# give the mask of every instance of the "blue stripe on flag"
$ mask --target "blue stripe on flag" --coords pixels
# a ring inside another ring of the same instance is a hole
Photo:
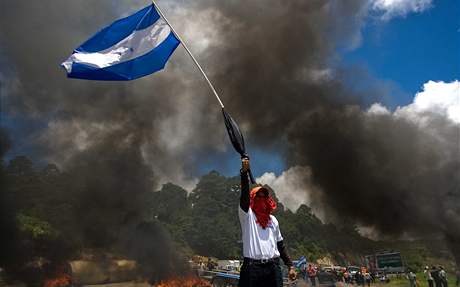
[[[67,77],[74,78],[97,80],[116,81],[131,80],[139,78],[157,71],[163,69],[168,59],[180,43],[173,33],[171,32],[164,42],[148,53],[135,59],[101,69],[78,63],[73,63],[72,66],[71,72]]]
[[[155,8],[151,5],[146,7],[132,15],[118,20],[101,30],[75,50],[76,51],[89,53],[104,50],[114,45],[131,34],[134,30],[141,30],[147,28],[157,21],[160,17]]]

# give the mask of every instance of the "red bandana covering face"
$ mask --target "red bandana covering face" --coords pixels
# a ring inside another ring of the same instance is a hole
[[[255,214],[257,219],[257,223],[265,229],[270,222],[270,214],[275,210],[277,206],[275,201],[270,197],[267,189],[260,186],[253,188],[250,192],[250,207]],[[258,191],[264,192],[269,197],[263,197],[255,198]]]

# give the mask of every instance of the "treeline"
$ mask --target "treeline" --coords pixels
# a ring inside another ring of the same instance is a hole
[[[108,175],[104,164],[101,168],[87,167],[91,172],[85,171],[85,167],[77,168],[62,173],[55,165],[47,165],[42,168],[35,167],[32,161],[25,157],[18,157],[1,165],[4,184],[1,192],[2,218],[3,250],[7,256],[2,256],[2,261],[21,261],[20,253],[26,253],[30,257],[42,254],[51,255],[56,257],[72,255],[81,248],[111,248],[117,240],[124,227],[132,221],[160,222],[168,230],[181,250],[188,254],[199,254],[221,258],[236,258],[241,256],[241,236],[237,213],[239,198],[239,177],[228,178],[213,172],[203,176],[194,190],[189,194],[182,188],[173,184],[166,184],[158,192],[151,192],[143,185],[139,188],[139,181],[150,182],[149,174],[143,171],[138,180],[128,179],[134,185],[130,187],[112,184],[112,175]],[[347,226],[339,230],[332,224],[324,224],[312,214],[310,208],[303,205],[294,213],[286,209],[280,204],[275,214],[281,223],[282,231],[293,256],[306,255],[313,260],[329,254],[335,256],[358,253],[372,249],[372,242],[360,236],[352,226]],[[48,252],[47,247],[52,245],[54,252]]]
[[[158,191],[151,191],[152,174],[146,166],[128,166],[129,170],[124,171],[124,161],[92,162],[96,166],[77,165],[62,173],[54,164],[38,168],[27,157],[18,157],[0,165],[0,230],[1,234],[0,253],[0,267],[16,270],[39,259],[58,262],[81,256],[82,250],[89,249],[148,260],[155,257],[170,257],[178,252],[184,255],[198,254],[220,258],[240,258],[242,253],[241,233],[237,213],[240,192],[239,177],[225,177],[213,171],[202,177],[194,190],[189,194],[181,187],[170,183],[165,185]],[[313,214],[308,206],[302,205],[295,213],[287,209],[279,202],[275,215],[280,223],[282,232],[291,254],[294,259],[303,255],[312,261],[325,257],[332,258],[338,264],[360,264],[363,255],[382,249],[385,243],[372,241],[359,235],[353,224],[338,228],[332,224],[324,224]],[[425,263],[418,257],[412,255],[410,264],[421,266]],[[425,247],[416,246],[424,251],[410,254],[430,254]]]

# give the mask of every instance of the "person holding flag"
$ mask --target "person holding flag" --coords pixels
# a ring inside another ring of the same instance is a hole
[[[276,204],[271,197],[267,188],[259,186],[249,191],[249,178],[254,185],[255,181],[249,166],[249,161],[243,136],[235,120],[225,111],[224,106],[214,87],[201,67],[184,42],[168,21],[158,6],[152,0],[152,4],[130,16],[117,20],[97,33],[74,50],[70,57],[61,64],[65,69],[69,78],[105,81],[130,81],[149,75],[164,68],[168,60],[179,44],[185,49],[207,82],[222,109],[225,124],[231,143],[242,159],[241,179],[242,189],[239,214],[243,237],[243,247],[244,261],[241,271],[239,286],[264,287],[283,287],[283,280],[280,267],[280,257],[289,268],[289,277],[294,280],[297,274],[285,248],[277,219],[271,214],[276,208]]]
[[[250,170],[249,159],[243,158],[240,172],[241,178],[241,194],[239,208],[239,219],[242,231],[244,261],[241,269],[239,283],[239,287],[283,287],[283,280],[280,265],[280,257],[289,269],[289,278],[293,280],[297,275],[295,269],[286,249],[277,219],[271,214],[276,208],[276,203],[270,195],[268,187],[262,186],[257,186],[251,190],[249,188],[249,182],[248,171]]]

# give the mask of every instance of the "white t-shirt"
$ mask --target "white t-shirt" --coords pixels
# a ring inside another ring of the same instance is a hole
[[[272,215],[270,215],[271,220],[266,228],[264,229],[256,222],[257,218],[250,207],[246,214],[239,206],[239,218],[242,231],[243,249],[243,256],[253,259],[268,259],[280,256],[277,246],[277,242],[283,240],[277,219]]]

